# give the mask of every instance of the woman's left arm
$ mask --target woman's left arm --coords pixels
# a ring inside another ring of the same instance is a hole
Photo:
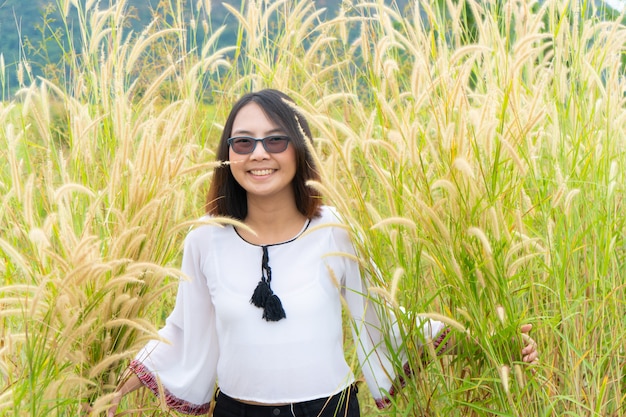
[[[537,350],[537,344],[534,339],[529,335],[532,328],[532,324],[525,324],[520,327],[521,336],[524,343],[524,345],[521,350],[521,360],[526,363],[533,364],[538,364],[539,353]],[[435,352],[438,356],[447,354],[452,355],[457,353],[455,338],[449,327],[445,326],[437,335],[432,337]]]

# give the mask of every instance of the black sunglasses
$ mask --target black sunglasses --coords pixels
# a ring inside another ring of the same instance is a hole
[[[238,154],[250,154],[254,151],[258,142],[262,143],[265,150],[269,153],[281,153],[287,149],[290,139],[288,136],[280,135],[272,135],[262,138],[256,138],[244,136],[234,137],[227,139],[227,141],[233,151]]]

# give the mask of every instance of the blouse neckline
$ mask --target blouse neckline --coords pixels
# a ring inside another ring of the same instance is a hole
[[[250,242],[243,237],[239,232],[236,227],[233,226],[233,229],[239,238],[244,242],[250,245],[257,247],[269,247],[282,245],[287,244],[294,241],[300,237],[307,230],[311,223],[311,219],[307,219],[304,225],[300,231],[293,237],[287,240],[280,242],[269,244],[258,244]]]

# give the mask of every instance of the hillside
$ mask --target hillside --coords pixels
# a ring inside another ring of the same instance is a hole
[[[59,39],[65,44],[67,36],[58,9],[57,2],[50,0],[34,0],[30,1],[6,0],[0,4],[0,50],[6,70],[3,78],[3,94],[14,90],[17,85],[16,75],[16,67],[20,57],[26,57],[31,64],[34,75],[41,74],[44,66],[50,64],[55,65],[62,61],[62,50],[59,46]],[[237,26],[235,17],[224,7],[223,3],[231,4],[235,9],[241,9],[241,0],[211,0],[211,12],[209,19],[211,27],[216,28],[226,24],[226,29],[220,39],[221,45],[233,45],[236,41]],[[151,20],[153,12],[160,2],[159,0],[128,0],[129,11],[133,17],[130,21],[134,30],[139,31]],[[603,19],[615,19],[620,17],[615,10],[600,0],[595,0],[595,12]],[[332,15],[339,7],[341,0],[315,0],[317,8],[326,8],[328,13]],[[389,0],[385,3],[395,3],[401,10],[411,2],[404,0]],[[68,22],[77,22],[76,9],[71,9]],[[190,8],[194,1],[187,1],[188,13],[193,13]],[[74,28],[74,39],[81,39]],[[105,0],[101,4],[108,4],[110,0]],[[77,0],[83,5],[86,0]],[[614,5],[618,0],[611,0]]]
[[[36,0],[30,1],[6,0],[0,4],[0,51],[5,63],[8,88],[3,88],[4,91],[13,90],[17,83],[15,77],[17,63],[21,57],[26,57],[33,67],[33,73],[40,74],[42,66],[50,63],[55,64],[61,61],[62,51],[58,44],[59,39],[66,43],[66,33],[56,1],[50,0]],[[241,8],[241,0],[212,0],[209,22],[213,29],[226,25],[226,29],[220,39],[221,45],[231,45],[236,42],[236,18],[224,7],[223,3],[231,4],[236,10]],[[127,5],[132,18],[130,20],[134,30],[139,31],[152,20],[153,12],[159,4],[159,0],[128,0]],[[341,0],[317,0],[317,6],[326,8],[331,12],[337,8]],[[71,7],[68,22],[77,22],[78,15],[76,9]],[[183,2],[187,8],[186,13],[192,14],[191,5],[196,2]],[[80,39],[78,31],[74,28],[74,39]],[[101,3],[103,8],[110,3],[106,0]],[[78,0],[84,5],[86,0]]]

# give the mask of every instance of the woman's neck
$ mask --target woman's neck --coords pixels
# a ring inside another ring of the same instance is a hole
[[[254,235],[246,230],[237,230],[244,239],[252,243],[262,245],[279,243],[287,241],[295,237],[300,233],[306,222],[307,218],[297,210],[296,204],[265,204],[261,205],[248,201],[248,214],[244,222],[249,227],[256,233]]]

